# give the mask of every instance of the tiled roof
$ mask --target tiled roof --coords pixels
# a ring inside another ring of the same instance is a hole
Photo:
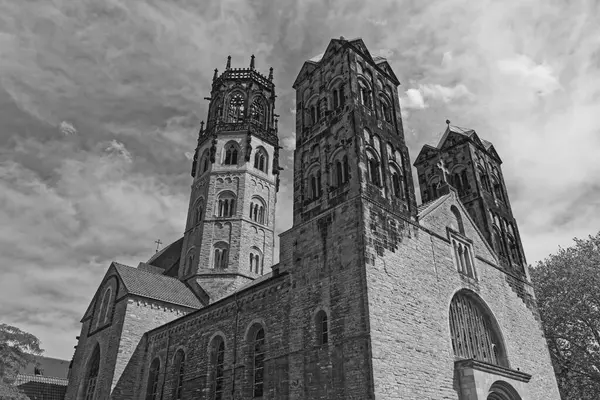
[[[444,201],[448,194],[446,194],[428,202],[424,203],[419,206],[418,207],[417,213],[419,216],[425,211],[439,204]]]
[[[48,377],[63,378],[67,378],[70,361],[42,356],[35,356],[35,360],[29,363],[22,369],[19,372],[24,375],[35,375],[35,370],[41,371],[44,376]]]
[[[31,399],[58,400],[64,400],[66,393],[68,383],[68,379],[50,377],[41,375],[30,375],[18,374],[15,384],[25,395]]]
[[[183,237],[166,246],[162,249],[153,255],[146,263],[164,269],[165,271],[172,267],[174,263],[178,264],[181,252],[183,241]]]
[[[114,262],[113,264],[123,282],[125,287],[129,293],[173,304],[194,308],[201,308],[202,304],[189,288],[182,282],[175,278],[157,274]]]

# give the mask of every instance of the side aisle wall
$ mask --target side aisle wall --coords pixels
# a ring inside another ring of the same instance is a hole
[[[531,400],[560,399],[545,340],[540,325],[532,311],[509,285],[504,273],[488,262],[495,259],[460,207],[466,236],[472,239],[478,282],[471,281],[459,273],[454,265],[452,248],[445,231],[455,220],[450,208],[453,203],[449,198],[427,217],[426,224],[431,231],[396,218],[370,202],[365,201],[367,277],[376,398],[402,398],[459,399],[458,382],[454,380],[454,358],[449,325],[449,308],[452,297],[459,289],[466,288],[478,294],[488,306],[499,324],[504,340],[511,369],[533,375],[530,382],[525,384],[526,392],[520,395]]]

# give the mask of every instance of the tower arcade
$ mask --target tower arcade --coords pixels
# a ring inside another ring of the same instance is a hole
[[[279,169],[278,156],[277,117],[274,112],[275,96],[272,67],[268,77],[261,74],[255,69],[254,54],[248,68],[231,68],[231,57],[228,57],[225,71],[219,76],[216,68],[213,79],[206,126],[201,125],[191,173],[193,180],[186,226],[180,261],[179,277],[184,280],[195,279],[214,301],[230,293],[241,285],[265,273],[265,269],[272,265],[274,240],[274,221]]]

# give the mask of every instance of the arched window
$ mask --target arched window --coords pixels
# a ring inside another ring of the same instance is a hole
[[[376,155],[371,151],[367,151],[368,173],[370,182],[375,185],[381,187],[381,179],[380,164],[378,159]]]
[[[463,274],[476,279],[476,274],[472,254],[471,246],[467,243],[457,239],[456,237],[452,236],[451,238],[454,254],[455,261],[458,271]]]
[[[490,386],[488,397],[487,396],[486,400],[522,400],[521,396],[518,393],[511,385],[504,381],[498,381]]]
[[[333,105],[333,109],[336,110],[340,105],[339,97],[339,93],[338,89],[334,89],[332,92]]]
[[[391,122],[392,121],[391,114],[391,108],[389,102],[382,96],[379,97],[379,98],[381,106],[381,118],[387,122]]]
[[[260,124],[260,125],[264,125],[266,118],[265,120],[266,111],[265,113],[265,108],[263,100],[257,97],[255,99],[254,97],[251,107],[251,120],[256,122]]]
[[[186,269],[187,273],[191,273],[193,269],[194,263],[194,256],[193,249],[190,249],[190,251],[188,253],[186,261]]]
[[[265,349],[265,338],[264,329],[260,328],[256,333],[254,337],[253,346],[252,362],[253,364],[253,397],[262,397],[264,390],[264,371]]]
[[[372,107],[371,92],[369,87],[364,80],[360,79],[359,80],[359,87],[361,104],[370,109]]]
[[[317,123],[318,121],[318,113],[317,115],[318,110],[316,106],[314,105],[310,107],[311,113],[311,125],[313,125]]]
[[[185,368],[185,355],[183,350],[179,349],[176,353],[174,358],[173,369],[173,374],[175,377],[175,383],[173,388],[174,392],[173,399],[178,400],[182,398],[183,385],[183,381]]]
[[[194,212],[193,224],[197,224],[202,221],[202,219],[204,208],[204,200],[203,198],[199,198],[196,203],[194,207]]]
[[[254,160],[254,168],[266,173],[268,169],[268,157],[266,152],[264,148],[260,147],[259,146],[256,150]]]
[[[155,358],[152,362],[150,366],[147,385],[146,396],[146,400],[157,400],[159,396],[159,385],[158,385],[160,369],[160,362],[159,358]]]
[[[208,171],[210,163],[209,149],[206,149],[202,154],[199,165],[200,170],[200,174],[202,174],[207,171]]]
[[[223,339],[219,336],[213,339],[211,347],[212,381],[213,386],[214,400],[222,400],[224,396],[224,363],[225,347]]]
[[[453,214],[456,221],[456,230],[460,233],[464,235],[465,234],[463,222],[460,212],[456,206],[452,205],[450,209]]]
[[[510,254],[511,260],[514,264],[519,265],[521,265],[521,259],[519,250],[513,237],[509,234],[507,238],[508,246]]]
[[[468,183],[466,167],[460,166],[453,170],[451,177],[450,175],[450,180],[452,184],[457,190],[461,196],[468,194],[469,187]]]
[[[317,313],[315,320],[316,329],[317,337],[317,342],[320,346],[328,343],[329,332],[328,325],[328,319],[327,315],[325,311],[322,310]]]
[[[499,181],[494,178],[493,179],[493,189],[495,197],[498,201],[504,202],[505,200],[501,185],[500,185]]]
[[[437,198],[438,198],[438,194],[439,178],[437,175],[430,180],[429,187],[430,199],[433,200]]]
[[[238,146],[236,143],[231,142],[226,144],[224,149],[225,151],[225,155],[223,164],[228,165],[237,165],[238,161],[238,155],[239,151]]]
[[[242,94],[238,92],[233,95],[229,100],[228,115],[228,122],[242,122],[244,115],[244,102],[245,100]]]
[[[100,349],[98,344],[96,346],[88,363],[86,376],[85,380],[84,397],[85,400],[93,400],[95,393],[96,386],[99,372],[100,354]]]
[[[250,219],[257,223],[264,224],[266,223],[265,212],[266,209],[265,202],[259,197],[256,196],[251,199],[249,214]]]
[[[466,290],[462,290],[455,294],[451,302],[449,316],[453,350],[456,357],[463,359],[473,359],[500,366],[508,367],[503,343],[497,329],[497,325],[493,317],[476,294]]]
[[[307,175],[308,187],[308,200],[314,200],[321,197],[322,192],[321,191],[321,175],[320,166],[317,165],[311,169]]]
[[[343,154],[343,155],[340,154],[336,156],[333,163],[332,186],[336,188],[340,187],[349,181],[349,170],[348,159],[347,155]]]
[[[250,252],[249,258],[250,264],[249,263],[250,268],[250,272],[252,272],[258,274],[263,275],[263,262],[262,253],[259,249],[255,248],[252,248]]]
[[[107,287],[104,291],[101,299],[96,321],[96,327],[97,327],[107,322],[110,314],[110,310],[112,309],[112,291],[111,287]]]
[[[404,198],[404,188],[403,177],[399,169],[392,165],[391,164],[390,169],[391,173],[392,193],[395,197],[402,199]]]
[[[217,208],[216,212],[218,217],[231,217],[235,215],[235,210],[236,196],[231,192],[226,191],[220,194],[218,198],[217,204]]]
[[[326,112],[328,109],[328,105],[327,98],[323,97],[325,98],[321,98],[318,103],[318,111],[319,115],[318,119],[320,120],[326,116]]]
[[[505,248],[500,231],[497,227],[493,227],[493,233],[494,243],[497,252],[500,257],[505,258],[506,256]]]
[[[480,177],[481,182],[484,190],[488,191],[489,193],[490,189],[490,185],[489,178],[487,174],[484,170],[483,168],[479,167],[478,169]]]
[[[225,269],[228,267],[229,247],[228,243],[223,242],[219,242],[214,245],[213,269]]]

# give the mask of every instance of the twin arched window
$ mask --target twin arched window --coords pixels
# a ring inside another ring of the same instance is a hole
[[[395,165],[390,165],[391,180],[392,186],[392,193],[396,198],[403,199],[404,197],[404,182],[403,177],[399,169]]]
[[[452,346],[455,356],[462,359],[473,359],[501,366],[508,367],[508,361],[495,319],[483,304],[476,294],[463,290],[455,294],[451,302],[449,315]]]
[[[359,78],[359,87],[361,104],[370,109],[372,108],[372,99],[371,90],[367,83],[363,80]]]
[[[336,110],[339,108],[344,106],[345,102],[344,89],[344,85],[342,84],[336,88],[332,91],[333,109]]]
[[[173,390],[174,390],[174,394],[173,399],[178,400],[182,398],[183,385],[183,381],[185,369],[185,355],[183,350],[179,349],[176,353],[174,359],[174,366],[173,370],[176,378]]]
[[[226,165],[237,165],[238,163],[238,159],[239,149],[237,144],[235,143],[231,143],[231,142],[225,145],[225,153],[224,162],[222,162]]]
[[[381,187],[382,183],[380,167],[380,163],[377,155],[368,149],[367,153],[368,173],[369,177],[369,181],[376,186]]]
[[[308,184],[308,200],[314,200],[321,197],[322,193],[321,184],[321,175],[320,166],[317,165],[316,167],[312,168],[308,174],[307,178]]]
[[[467,175],[467,170],[462,166],[455,169],[450,177],[450,180],[453,186],[456,188],[460,195],[468,194],[469,186]]]
[[[263,275],[263,263],[262,254],[258,249],[254,248],[250,251],[249,260],[250,272],[253,272],[257,274]]]
[[[341,157],[337,157],[333,164],[333,177],[332,181],[333,187],[337,188],[340,187],[349,181],[349,169],[348,158],[345,154]]]
[[[226,269],[228,266],[229,249],[229,245],[224,242],[217,242],[214,246],[213,269]]]
[[[193,221],[194,225],[199,223],[202,219],[204,208],[204,199],[200,198],[196,203],[194,207],[193,216],[194,214]]]
[[[260,147],[256,149],[254,160],[254,168],[259,170],[265,173],[267,173],[268,167],[268,157],[266,152],[264,148]]]
[[[256,222],[261,224],[265,224],[265,212],[266,208],[263,200],[257,197],[253,197],[250,206],[250,211],[249,215],[250,219]]]
[[[255,97],[252,102],[250,113],[251,117],[251,120],[256,122],[260,124],[260,125],[264,125],[266,120],[266,115],[265,106],[263,101],[260,97]]]
[[[225,192],[220,194],[217,202],[217,208],[216,213],[218,217],[231,217],[235,215],[235,209],[236,197],[233,193],[229,192]]]
[[[379,96],[380,103],[381,109],[381,117],[387,122],[392,122],[392,118],[391,109],[389,102],[383,97],[385,96]]]
[[[200,175],[207,171],[208,171],[210,163],[209,149],[205,149],[202,154],[199,165],[199,173]]]
[[[99,372],[100,354],[100,349],[98,344],[96,346],[88,363],[86,376],[84,384],[85,385],[83,393],[84,393],[84,400],[93,400],[94,398]]]
[[[159,397],[159,386],[160,362],[159,358],[155,358],[152,362],[150,366],[147,385],[146,396],[146,400],[157,400]]]

